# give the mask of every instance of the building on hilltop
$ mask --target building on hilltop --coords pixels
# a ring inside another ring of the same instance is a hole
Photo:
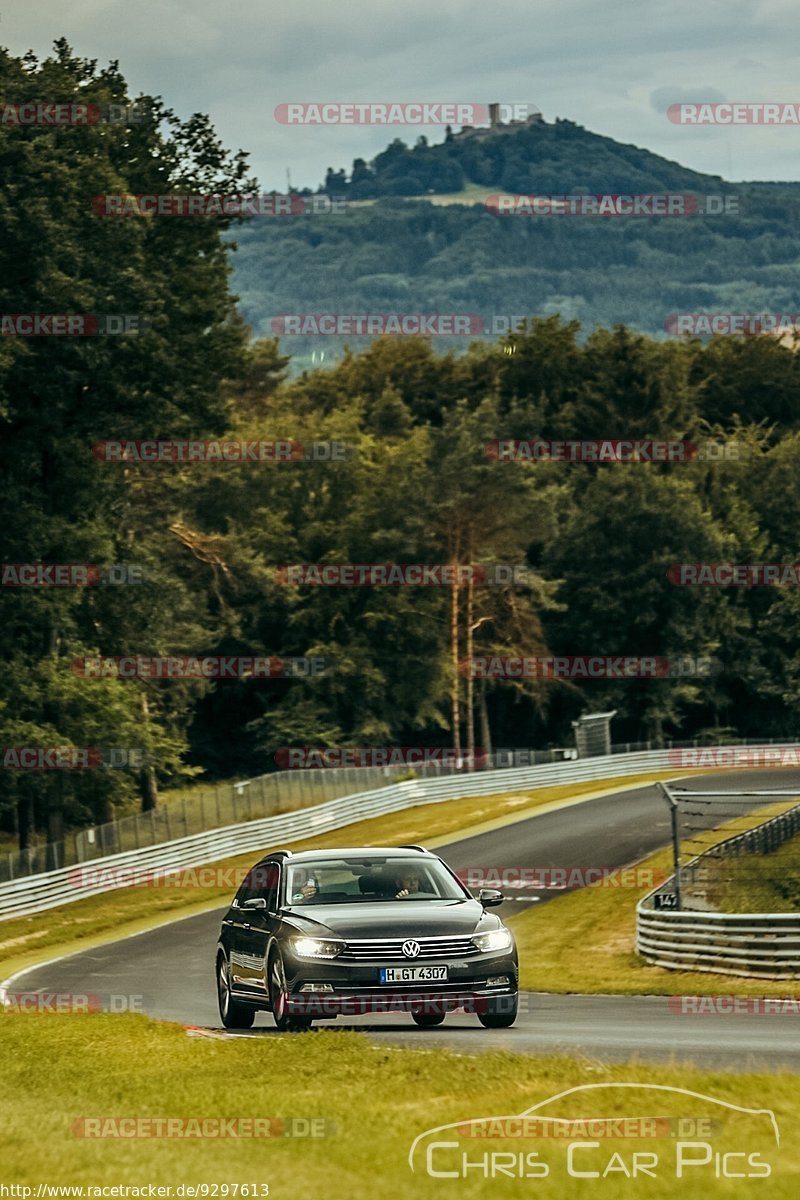
[[[464,126],[459,133],[452,135],[455,139],[461,138],[480,139],[517,132],[528,127],[545,123],[541,111],[533,105],[528,105],[529,112],[526,118],[504,122],[501,118],[501,110],[511,106],[498,103],[490,103],[488,107],[489,111],[489,126]]]

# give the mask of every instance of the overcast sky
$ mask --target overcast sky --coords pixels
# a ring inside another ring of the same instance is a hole
[[[104,62],[117,58],[133,93],[160,94],[181,116],[207,111],[228,148],[247,150],[262,187],[285,189],[287,167],[294,187],[318,185],[328,165],[350,168],[354,156],[370,158],[396,135],[413,144],[421,131],[438,143],[445,133],[441,127],[291,127],[277,123],[272,113],[279,103],[335,101],[436,101],[529,103],[539,108],[547,121],[567,117],[599,133],[646,148],[698,170],[732,179],[800,179],[800,127],[689,127],[672,124],[664,113],[669,104],[683,100],[800,101],[797,0],[674,0],[668,4],[630,0],[535,0],[345,0],[340,5],[327,0],[232,0],[35,0],[0,0],[0,42],[13,52],[46,55],[56,37],[65,36],[78,54]]]

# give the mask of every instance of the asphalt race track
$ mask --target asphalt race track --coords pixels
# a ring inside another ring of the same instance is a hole
[[[484,1030],[473,1016],[452,1013],[439,1029],[419,1030],[406,1015],[371,1015],[325,1022],[327,1029],[360,1028],[378,1042],[431,1047],[446,1045],[464,1052],[497,1049],[534,1054],[566,1052],[604,1060],[676,1060],[741,1071],[779,1068],[800,1069],[800,1040],[795,1036],[799,1018],[788,1015],[685,1015],[672,1010],[666,997],[583,996],[528,993],[521,996],[518,1022],[509,1030]],[[143,1010],[154,1017],[212,1029],[220,1029],[212,964],[222,909],[173,922],[160,928],[38,967],[15,979],[10,990],[141,996]],[[541,815],[436,849],[454,869],[608,867],[626,866],[670,841],[669,811],[656,786],[650,785]],[[800,770],[741,771],[699,777],[690,785],[698,790],[745,787],[800,789]],[[501,913],[508,918],[529,904],[551,902],[559,892],[510,887]],[[261,1013],[251,1031],[230,1035],[254,1038],[277,1036],[270,1013]],[[786,995],[795,993],[791,981],[786,982]],[[753,980],[751,994],[758,995],[758,981]],[[712,975],[707,990],[714,992]]]

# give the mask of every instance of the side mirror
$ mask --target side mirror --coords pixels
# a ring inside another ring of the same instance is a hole
[[[482,888],[479,892],[478,899],[484,908],[497,906],[503,903],[504,899],[503,893],[500,890],[492,888]]]
[[[245,900],[241,906],[243,909],[254,910],[267,910],[267,901],[263,898],[251,898],[246,900]]]

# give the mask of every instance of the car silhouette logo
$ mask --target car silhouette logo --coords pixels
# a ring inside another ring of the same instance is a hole
[[[405,957],[410,958],[415,958],[420,955],[421,948],[418,942],[413,940],[406,940],[402,946],[402,952]]]

